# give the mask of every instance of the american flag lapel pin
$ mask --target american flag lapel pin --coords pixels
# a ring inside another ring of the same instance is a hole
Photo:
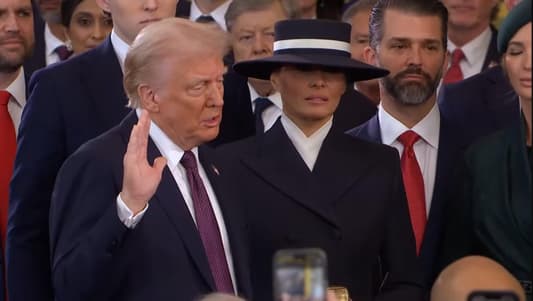
[[[211,165],[211,167],[214,173],[218,176],[220,175],[220,173],[216,166],[215,165]]]

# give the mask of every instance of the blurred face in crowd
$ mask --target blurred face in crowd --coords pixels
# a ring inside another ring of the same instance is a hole
[[[346,88],[346,79],[345,74],[337,70],[331,70],[319,67],[309,66],[286,65],[271,74],[271,82],[275,89],[280,92],[283,103],[283,111],[301,130],[309,136],[312,132],[306,133],[306,128],[318,129],[330,119],[339,104],[340,99]]]
[[[112,15],[115,33],[128,44],[131,44],[141,29],[152,23],[162,19],[175,16],[176,6],[178,0],[160,0],[156,1],[152,0],[96,0],[98,4],[104,11],[108,12]]]
[[[7,73],[15,72],[21,66],[25,59],[31,56],[34,44],[33,21],[32,7],[30,0],[0,0],[0,73]]]
[[[47,22],[49,23],[58,24],[61,22],[61,0],[39,0],[37,1],[39,8],[39,10],[43,19]]]
[[[435,97],[435,92],[441,78],[443,70],[447,64],[447,55],[442,40],[441,22],[438,16],[420,16],[412,14],[407,14],[397,10],[390,9],[385,12],[384,19],[383,36],[376,50],[367,47],[365,52],[368,62],[389,70],[391,74],[379,80],[386,94],[401,104],[416,105],[423,103],[430,99]]]
[[[157,112],[150,115],[154,121],[170,138],[176,144],[186,150],[214,139],[218,134],[222,115],[223,95],[223,82],[224,64],[220,55],[210,54],[187,55],[187,60],[169,56],[158,71],[158,79],[153,85],[154,89],[153,93],[154,99],[157,104]]]
[[[113,27],[111,17],[104,14],[101,8],[97,5],[95,0],[83,0],[77,5],[72,14],[69,25],[66,29],[66,34],[72,44],[72,49],[75,55],[91,49],[99,45],[110,33]]]
[[[531,40],[532,28],[532,23],[530,22],[519,29],[509,42],[508,47],[503,57],[504,68],[511,84],[513,88],[521,99],[531,101],[532,93],[531,79],[532,75],[531,63],[532,57],[532,44]]]
[[[364,61],[364,51],[365,47],[369,46],[369,28],[370,10],[361,10],[354,15],[350,20],[351,26],[351,57],[357,60]]]
[[[491,13],[494,8],[500,2],[497,0],[441,0],[448,10],[449,16],[448,24],[452,28],[460,29],[485,28],[490,24],[491,18]]]
[[[274,26],[276,22],[287,18],[280,2],[276,1],[269,7],[263,10],[246,12],[237,17],[230,31],[231,41],[235,62],[240,62],[240,61],[267,57],[272,55],[272,51],[274,39]]]

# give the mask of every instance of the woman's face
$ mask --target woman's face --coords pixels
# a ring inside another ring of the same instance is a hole
[[[108,35],[111,31],[113,26],[111,18],[105,15],[100,7],[97,5],[95,0],[83,0],[74,10],[68,27],[66,30],[67,35],[71,42],[74,54],[78,54],[91,49],[99,45]]]
[[[517,31],[516,33],[509,42],[508,47],[504,55],[503,60],[504,67],[513,88],[518,95],[523,100],[527,100],[531,101],[532,93],[531,89],[532,89],[531,83],[532,73],[531,67],[532,53],[531,49],[532,47],[531,37],[532,31],[532,23],[530,22]]]

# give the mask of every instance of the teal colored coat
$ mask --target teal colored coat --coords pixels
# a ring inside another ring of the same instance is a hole
[[[446,228],[444,252],[443,257],[443,267],[454,260],[467,255],[481,255],[489,257],[499,262],[523,283],[532,280],[533,259],[532,190],[532,167],[525,144],[525,136],[523,127],[517,123],[515,125],[483,138],[471,146],[465,154],[465,165],[461,175],[465,178],[461,193],[454,195],[459,197],[452,198],[448,212],[448,224]],[[527,300],[531,300],[530,292]]]

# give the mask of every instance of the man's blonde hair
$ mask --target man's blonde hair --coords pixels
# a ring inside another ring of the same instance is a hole
[[[229,49],[227,34],[215,24],[205,24],[194,22],[181,18],[168,18],[149,25],[140,32],[132,44],[124,63],[124,78],[123,82],[125,91],[129,99],[128,107],[135,108],[141,107],[137,88],[142,84],[150,81],[157,82],[158,72],[168,59],[177,59],[185,61],[198,55],[217,55],[222,59]]]

